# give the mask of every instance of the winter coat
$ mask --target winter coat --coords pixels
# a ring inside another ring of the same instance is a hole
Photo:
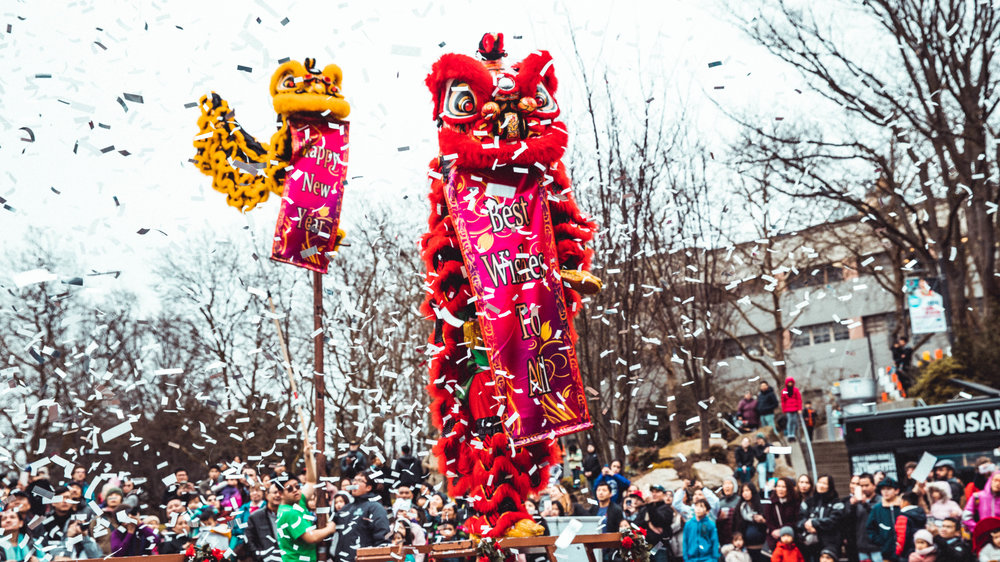
[[[158,535],[149,527],[145,525],[140,525],[136,528],[134,533],[122,533],[116,528],[112,529],[110,538],[112,553],[112,557],[129,557],[151,555],[157,554],[156,548],[159,541]]]
[[[738,415],[750,426],[757,426],[759,423],[759,418],[757,412],[757,400],[753,398],[748,399],[744,398],[740,400],[737,409]]]
[[[982,491],[975,493],[968,501],[962,516],[962,520],[964,525],[971,535],[974,531],[977,522],[986,517],[1000,517],[1000,496],[994,496],[991,491],[993,479],[1000,478],[1000,471],[996,471],[987,482]]]
[[[734,530],[739,532],[743,535],[745,545],[749,547],[759,546],[765,544],[767,531],[765,523],[757,523],[752,516],[756,514],[763,516],[762,510],[760,506],[742,499],[737,507],[733,526]]]
[[[720,555],[720,550],[717,532],[715,525],[707,515],[701,519],[695,518],[690,519],[684,526],[683,539],[683,556],[685,562],[716,562]]]
[[[630,485],[630,481],[619,473],[608,475],[600,474],[594,482],[594,488],[603,483],[609,484],[612,494],[611,502],[621,505],[623,493],[627,491]]]
[[[735,492],[730,496],[720,495],[716,510],[715,520],[719,536],[720,544],[730,544],[734,530],[735,514],[736,509],[741,499]],[[734,490],[739,489],[734,484]],[[730,476],[729,480],[734,480]]]
[[[641,509],[636,522],[641,527],[647,531],[646,536],[647,542],[651,545],[656,545],[661,542],[668,543],[671,539],[672,534],[670,529],[675,513],[672,507],[663,501],[646,503]]]
[[[412,487],[422,482],[424,478],[424,471],[420,460],[411,455],[405,455],[396,459],[393,463],[391,469],[391,474],[396,480],[396,486],[404,485]]]
[[[337,545],[337,553],[331,559],[343,561],[354,561],[356,549],[373,546],[387,545],[390,526],[386,509],[379,501],[379,494],[371,492],[355,499],[355,502],[346,506],[337,514],[338,528],[341,534]]]
[[[621,506],[610,500],[603,517],[600,521],[600,525],[603,533],[612,533],[619,532],[621,522],[624,518],[624,513]],[[600,505],[592,505],[589,515],[596,516],[600,515]]]
[[[766,521],[767,535],[767,547],[773,551],[779,541],[772,536],[773,531],[777,530],[785,526],[793,526],[798,523],[801,503],[787,498],[784,502],[779,501],[774,491],[770,495],[770,503],[763,506],[764,516]]]
[[[868,517],[873,506],[879,504],[881,499],[877,494],[869,501],[862,501],[855,504],[850,504],[848,499],[847,507],[854,522],[857,552],[869,553],[881,550],[880,546],[876,545],[869,540],[867,532]]]
[[[365,472],[369,466],[368,458],[360,449],[353,451],[349,451],[339,459],[339,465],[341,477],[351,479],[360,472]]]
[[[866,536],[868,540],[883,556],[885,561],[896,562],[896,542],[895,525],[896,519],[900,512],[899,505],[886,507],[883,503],[878,503],[871,508],[866,526]]]
[[[761,416],[773,414],[775,409],[779,406],[779,402],[774,390],[769,387],[768,389],[759,393],[756,402],[756,410],[759,416]]]
[[[587,453],[584,458],[582,468],[583,466],[584,473],[590,472],[591,474],[588,478],[592,480],[596,479],[600,475],[602,467],[598,455],[596,453]]]
[[[978,562],[991,562],[1000,560],[1000,549],[991,543],[987,543],[980,551],[978,555]]]
[[[798,388],[794,386],[795,380],[791,377],[786,377],[786,385],[782,388],[781,399],[782,412],[787,413],[794,413],[802,410],[803,404],[801,394]],[[789,389],[789,383],[791,383],[791,389]]]
[[[842,500],[829,492],[825,494],[817,494],[804,501],[805,508],[800,517],[797,528],[800,537],[806,537],[808,533],[805,528],[805,522],[810,521],[815,529],[819,542],[809,549],[817,553],[826,547],[838,553],[842,542],[842,530],[846,516],[846,507]]]
[[[907,506],[901,510],[896,519],[894,527],[896,536],[896,554],[900,560],[907,560],[909,556],[914,550],[914,535],[917,531],[926,527],[927,523],[927,518],[925,512],[918,506]]]
[[[738,550],[731,544],[727,544],[721,548],[721,554],[725,562],[751,562],[750,556],[746,549]]]
[[[932,519],[942,520],[952,516],[956,512],[960,513],[962,509],[957,502],[952,499],[951,486],[946,482],[936,481],[927,484],[928,491],[934,489],[939,491],[942,495],[942,499],[934,502],[930,506],[930,515]]]
[[[779,541],[772,553],[771,562],[804,562],[803,555],[797,547],[794,542],[786,544]]]
[[[754,461],[756,457],[756,451],[752,445],[746,449],[741,446],[735,450],[734,454],[735,460],[735,464],[737,468],[743,466],[749,467],[752,470],[754,466]]]
[[[936,562],[937,556],[937,551],[934,545],[932,545],[922,551],[915,551],[911,553],[908,558],[908,562]]]
[[[944,539],[939,536],[935,538],[935,545],[937,548],[937,562],[973,562],[974,558],[970,545],[959,537],[954,537],[951,539]]]

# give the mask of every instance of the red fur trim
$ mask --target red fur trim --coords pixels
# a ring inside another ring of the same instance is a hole
[[[492,169],[495,162],[499,165],[508,164],[518,164],[531,165],[537,162],[547,164],[561,158],[565,152],[568,136],[562,123],[554,122],[547,133],[541,136],[520,141],[501,141],[498,148],[493,144],[484,144],[469,135],[448,127],[441,127],[438,136],[441,154],[457,153],[456,165],[467,168],[482,169]],[[522,141],[528,147],[515,158],[514,153],[520,150]]]
[[[433,118],[437,119],[441,114],[442,110],[441,104],[446,93],[442,91],[451,78],[460,79],[467,82],[475,95],[477,106],[474,115],[478,115],[480,109],[483,104],[491,99],[491,94],[494,88],[492,75],[479,61],[469,56],[451,53],[443,55],[433,66],[430,73],[424,81],[433,96],[434,110]]]
[[[538,83],[543,82],[550,95],[555,95],[558,84],[552,64],[552,57],[548,51],[543,50],[529,54],[525,59],[511,67],[517,70],[516,81],[522,96],[534,96]],[[544,68],[545,74],[540,74]]]

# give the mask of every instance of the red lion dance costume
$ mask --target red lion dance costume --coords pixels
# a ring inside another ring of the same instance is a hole
[[[600,291],[601,281],[588,272],[592,251],[586,247],[596,226],[577,208],[562,159],[569,138],[554,97],[557,85],[549,52],[537,51],[509,68],[503,65],[503,34],[486,34],[479,44],[480,61],[460,54],[443,54],[425,81],[434,97],[434,115],[439,127],[439,157],[431,163],[429,230],[420,241],[430,290],[422,311],[437,318],[431,341],[430,386],[433,424],[442,433],[434,449],[452,497],[466,497],[476,513],[465,522],[470,533],[483,537],[528,536],[542,532],[524,508],[524,498],[548,485],[550,464],[560,462],[555,438],[591,427],[575,353],[576,334],[571,321],[581,307],[580,294]]]

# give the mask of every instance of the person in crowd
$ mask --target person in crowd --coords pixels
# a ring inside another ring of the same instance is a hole
[[[594,491],[598,504],[591,509],[590,515],[597,516],[602,518],[599,524],[603,532],[617,532],[621,522],[624,518],[624,514],[621,508],[617,503],[613,501],[613,493],[610,486],[606,481],[595,485]]]
[[[178,467],[174,469],[174,482],[168,485],[163,495],[162,502],[163,506],[172,499],[178,497],[185,492],[188,486],[184,486],[189,483],[187,469],[182,467]]]
[[[26,525],[22,515],[25,511],[18,512],[8,506],[0,514],[0,553],[7,562],[41,559],[44,555],[37,548],[34,540],[27,531]]]
[[[839,554],[843,540],[842,532],[846,513],[846,505],[838,495],[832,475],[823,474],[816,479],[815,492],[803,502],[804,508],[800,515],[798,529],[801,540],[803,556],[810,562],[817,562],[821,551],[827,548]]]
[[[926,490],[926,499],[931,519],[938,521],[942,521],[949,517],[961,517],[962,509],[960,505],[951,498],[951,487],[947,482],[935,481],[927,483],[924,489]]]
[[[799,389],[795,386],[795,382],[794,378],[790,376],[786,378],[784,386],[781,393],[781,407],[786,419],[785,436],[789,442],[795,441],[800,420],[800,412],[803,406],[802,397]]]
[[[767,540],[767,526],[757,489],[750,483],[742,483],[739,490],[740,501],[737,506],[733,524],[734,530],[742,535],[748,552],[753,562],[763,562],[767,559],[762,552]]]
[[[580,477],[583,473],[583,454],[576,442],[569,443],[566,461],[570,469],[573,482],[573,487],[578,488],[580,485]]]
[[[141,522],[139,518],[139,509],[121,505],[116,508],[116,520],[119,524],[113,527],[111,531],[110,544],[112,557],[125,557],[144,556],[156,554],[159,538],[153,529]]]
[[[935,562],[937,558],[937,549],[934,542],[933,537],[929,531],[925,529],[920,529],[915,532],[913,539],[914,545],[914,550],[908,555],[908,562]]]
[[[196,546],[206,546],[213,549],[228,551],[231,540],[231,530],[227,524],[220,522],[220,513],[214,508],[206,507],[201,512],[200,516],[199,535],[196,542]]]
[[[641,494],[635,493],[630,493],[623,499],[623,518],[631,523],[636,521],[638,519],[639,513],[644,503]]]
[[[750,391],[747,391],[737,406],[737,414],[742,422],[741,429],[748,431],[755,430],[759,425],[759,419],[757,409],[757,401]]]
[[[809,475],[804,473],[799,476],[796,481],[796,490],[800,498],[803,503],[813,495],[814,491],[814,487],[812,479]]]
[[[877,549],[870,553],[872,562],[897,562],[895,524],[901,508],[899,494],[899,485],[894,479],[886,477],[878,483],[877,489],[881,496],[881,501],[871,507],[866,526],[866,536],[871,545]]]
[[[526,512],[532,516],[533,521],[539,525],[543,530],[541,536],[550,536],[549,526],[546,520],[539,512],[538,507],[533,499],[527,498],[524,503]],[[544,562],[548,560],[548,555],[542,552],[537,554],[528,554],[526,558],[526,562]]]
[[[53,559],[90,559],[103,558],[104,554],[90,534],[90,528],[86,519],[88,515],[74,514],[66,523],[59,543],[40,544],[40,549],[48,554]]]
[[[52,544],[61,543],[65,538],[65,532],[70,518],[76,513],[75,504],[71,499],[69,489],[63,485],[54,489],[50,512],[35,529],[33,534],[42,547]]]
[[[858,474],[851,496],[846,501],[846,511],[845,526],[847,541],[847,553],[850,561],[873,561],[873,552],[877,553],[879,548],[867,539],[867,522],[872,506],[881,499],[877,492],[874,480],[874,476],[869,473]]]
[[[403,445],[400,449],[401,455],[392,462],[390,475],[395,481],[395,487],[404,486],[412,487],[420,485],[425,480],[425,475],[423,467],[420,460],[412,454],[412,448],[408,445]]]
[[[766,523],[768,548],[773,552],[781,537],[782,528],[793,526],[798,522],[801,504],[800,500],[795,489],[795,482],[790,478],[784,477],[778,479],[769,497],[770,503],[764,506],[764,516]]]
[[[951,488],[951,497],[957,502],[962,502],[964,491],[964,486],[960,480],[954,476],[956,468],[955,462],[949,459],[940,459],[934,464],[933,481],[940,482],[946,482]]]
[[[333,559],[342,562],[354,562],[357,548],[385,545],[387,541],[390,529],[388,515],[374,490],[375,482],[370,474],[361,471],[353,479],[354,488],[351,492],[354,501],[346,509],[347,513],[338,543],[336,555]]]
[[[750,555],[744,544],[743,536],[738,532],[733,533],[731,542],[721,548],[721,552],[724,562],[751,562]]]
[[[916,531],[927,527],[927,519],[926,514],[919,504],[920,498],[917,493],[910,491],[900,495],[900,513],[897,517],[894,527],[896,534],[896,556],[901,562],[907,560],[914,549],[913,538]]]
[[[978,554],[978,562],[997,562],[1000,558],[1000,528],[992,530],[989,534],[989,539],[980,550]]]
[[[685,522],[689,521],[694,515],[694,504],[697,499],[706,499],[710,505],[709,516],[714,519],[713,513],[717,513],[716,507],[719,501],[718,497],[710,489],[704,488],[701,482],[697,480],[686,488],[678,490],[674,495],[673,507],[681,514]]]
[[[801,413],[802,421],[810,441],[814,441],[814,430],[817,423],[817,412],[813,407],[811,401],[806,401]]]
[[[751,447],[751,443],[749,437],[743,437],[740,446],[734,451],[735,463],[734,473],[740,484],[747,483],[751,481],[754,471],[754,465],[756,458],[755,450]]]
[[[179,554],[185,552],[188,546],[194,543],[189,535],[190,530],[189,517],[185,514],[181,514],[175,518],[175,523],[161,537],[161,541],[157,549],[159,554]]]
[[[730,544],[735,530],[734,525],[734,519],[736,508],[740,501],[740,497],[738,493],[738,485],[734,477],[726,477],[723,480],[718,501],[714,509],[716,526],[718,531],[720,544]]]
[[[665,487],[657,484],[650,487],[650,501],[643,506],[637,519],[637,524],[646,531],[646,539],[651,548],[651,562],[668,562],[670,555],[670,543],[672,536],[671,529],[674,513],[673,507],[666,503],[666,497],[667,491]]]
[[[778,531],[779,538],[773,551],[771,558],[771,562],[804,562],[803,556],[796,544],[794,530],[789,526],[783,526]]]
[[[908,388],[905,382],[909,380],[909,372],[912,360],[913,350],[908,344],[908,338],[901,336],[892,344],[891,348],[895,370],[902,383],[904,381],[904,390]]]
[[[874,474],[876,486],[877,485],[883,480],[887,478],[887,474],[885,472],[881,470],[877,470]]]
[[[249,555],[245,552],[247,548],[246,533],[249,526],[249,518],[256,510],[266,507],[265,495],[263,485],[259,483],[255,483],[250,487],[249,494],[249,501],[241,505],[234,513],[229,523],[232,533],[232,539],[230,544],[230,548],[237,553],[237,558],[247,558]]]
[[[281,505],[278,509],[275,525],[277,541],[283,562],[317,562],[317,545],[336,531],[336,523],[332,517],[322,529],[315,526],[308,508],[308,500],[313,494],[317,479],[312,444],[307,440],[304,446],[304,454],[306,473],[304,484],[290,475],[283,483],[277,481],[281,490]],[[383,537],[389,532],[387,522]]]
[[[768,479],[773,475],[775,467],[775,461],[773,453],[770,450],[770,443],[768,443],[763,433],[757,433],[755,438],[756,442],[753,448],[755,458],[757,462],[758,489],[762,491],[765,490]]]
[[[213,464],[208,469],[208,476],[204,479],[198,482],[197,488],[199,493],[204,497],[210,493],[218,493],[225,484],[225,480],[222,477],[221,467],[217,464]]]
[[[983,490],[991,474],[997,470],[997,466],[992,461],[989,457],[983,456],[976,459],[974,464],[975,470],[973,478],[966,484],[963,497],[967,499],[971,498],[974,493]],[[951,498],[957,502],[961,498]]]
[[[87,488],[87,470],[85,466],[81,465],[75,465],[71,472],[71,481],[66,485],[75,484],[80,486],[82,492]]]
[[[780,406],[779,401],[773,389],[771,389],[768,383],[762,381],[759,386],[760,391],[757,397],[757,402],[756,409],[758,414],[759,422],[761,427],[774,427],[774,410]]]
[[[630,481],[621,473],[622,464],[620,460],[615,459],[609,465],[604,467],[595,482],[595,487],[603,483],[607,484],[610,488],[612,492],[612,501],[617,504],[622,504],[623,494],[630,485]]]
[[[974,557],[970,545],[962,538],[960,518],[952,517],[947,517],[937,525],[929,528],[936,534],[935,541],[938,550],[937,557],[937,562],[972,562]]]
[[[708,501],[702,498],[694,501],[693,510],[694,516],[685,523],[682,543],[685,562],[717,562],[720,555],[720,550],[717,531],[715,525],[708,514],[710,509]]]
[[[962,521],[971,536],[974,532],[976,523],[984,518],[1000,516],[1000,470],[993,473],[982,491],[975,493],[967,502],[962,515]]]
[[[823,549],[820,553],[819,562],[838,562],[839,558],[839,553],[833,550],[827,549]]]
[[[586,449],[586,453],[583,460],[583,473],[588,482],[588,485],[592,487],[596,486],[596,480],[602,471],[601,463],[596,451],[594,443],[588,443]]]
[[[917,483],[912,475],[916,468],[917,464],[915,461],[910,461],[904,464],[904,476],[900,483],[901,487],[901,494],[912,490],[916,487]]]
[[[349,449],[340,459],[339,464],[341,477],[353,480],[356,475],[367,470],[369,466],[369,462],[367,456],[360,449],[360,444],[356,441],[349,442]]]

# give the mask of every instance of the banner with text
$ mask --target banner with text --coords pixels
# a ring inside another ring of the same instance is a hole
[[[277,221],[271,259],[323,273],[327,271],[329,259],[326,253],[334,249],[341,211],[348,154],[348,123],[291,117],[288,121],[292,142],[291,170],[287,172],[281,206]]]
[[[504,398],[500,412],[506,431],[517,446],[586,429],[592,426],[574,347],[569,338],[568,321],[546,191],[539,183],[537,170],[516,168],[510,172],[473,173],[461,170],[454,171],[445,189],[449,213],[453,218],[465,264],[475,292],[479,321],[498,395]]]
[[[938,278],[906,278],[904,288],[907,298],[913,334],[936,333],[947,331],[947,321],[945,313],[944,299]]]

